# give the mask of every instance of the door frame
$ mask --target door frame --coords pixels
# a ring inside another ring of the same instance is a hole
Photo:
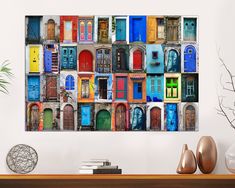
[[[129,42],[129,17],[127,16],[115,16],[114,18],[115,24],[116,22],[116,20],[119,19],[125,19],[126,21],[126,40],[121,42],[126,43],[128,44]],[[113,33],[114,35],[113,41],[111,42],[116,42],[116,24],[115,25],[115,32]]]
[[[146,46],[142,45],[130,45],[129,61],[129,70],[131,70],[137,72],[144,72],[146,68]],[[142,53],[142,69],[140,70],[136,70],[132,69],[134,68],[134,57],[133,53],[137,50],[140,50]]]

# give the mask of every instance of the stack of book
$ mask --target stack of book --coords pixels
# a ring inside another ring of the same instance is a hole
[[[105,159],[92,159],[88,161],[83,161],[82,164],[81,168],[79,169],[79,173],[82,174],[121,174],[122,172],[122,170],[117,168],[119,167],[116,165],[111,165],[111,162],[109,160]]]

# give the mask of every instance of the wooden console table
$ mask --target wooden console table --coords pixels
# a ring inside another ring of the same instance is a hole
[[[0,175],[0,188],[174,188],[184,188],[188,187],[193,188],[203,188],[207,187],[212,188],[235,188],[235,175]]]

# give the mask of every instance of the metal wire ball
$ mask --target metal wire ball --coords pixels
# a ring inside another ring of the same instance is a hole
[[[38,161],[38,157],[37,153],[34,148],[24,144],[18,144],[20,145],[16,145],[13,147],[12,148],[7,155],[6,161],[8,166],[13,172],[21,174],[25,174],[31,172],[35,167]]]

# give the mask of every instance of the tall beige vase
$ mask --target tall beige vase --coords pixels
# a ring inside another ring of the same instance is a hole
[[[180,160],[176,171],[179,174],[192,174],[196,171],[197,167],[196,159],[194,153],[190,150],[188,150],[188,148],[187,144],[184,144],[183,147]]]
[[[214,169],[216,165],[217,159],[217,150],[215,142],[211,136],[204,136],[200,138],[200,139],[197,146],[196,155],[198,166],[202,173],[207,174],[211,173]]]

